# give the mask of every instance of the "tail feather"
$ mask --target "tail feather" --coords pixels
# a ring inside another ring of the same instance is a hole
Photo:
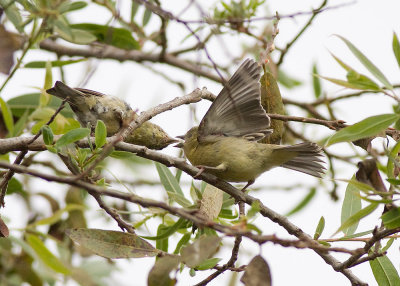
[[[66,85],[62,82],[61,81],[57,81],[54,86],[54,87],[47,90],[46,91],[46,92],[59,98],[64,99],[67,97],[72,98],[76,98],[76,97],[80,98],[83,94],[84,97],[84,93],[81,92]]]
[[[311,142],[305,142],[291,146],[287,146],[283,147],[286,151],[290,151],[298,153],[296,157],[282,164],[282,168],[283,167],[305,173],[316,177],[321,178],[324,173],[326,169],[321,163],[325,162],[319,157],[323,156],[321,152],[322,148],[316,144]]]

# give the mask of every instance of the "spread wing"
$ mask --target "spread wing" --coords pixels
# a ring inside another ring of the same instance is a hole
[[[246,59],[230,79],[219,94],[202,120],[198,130],[199,134],[198,139],[200,141],[211,135],[242,137],[252,141],[258,141],[273,131],[269,129],[270,120],[260,102],[260,68],[256,62],[250,59]]]

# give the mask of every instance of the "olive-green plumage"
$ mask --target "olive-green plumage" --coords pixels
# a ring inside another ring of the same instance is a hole
[[[185,155],[192,164],[209,173],[213,174],[222,179],[234,182],[248,182],[249,186],[258,176],[274,167],[280,166],[298,171],[320,178],[325,169],[321,163],[321,149],[316,143],[306,142],[291,146],[287,146],[257,143],[273,131],[269,129],[270,120],[265,111],[260,104],[260,91],[259,76],[260,70],[257,63],[248,59],[242,64],[217,97],[204,117],[198,127],[194,127],[181,137],[184,141],[182,145]]]
[[[53,87],[45,92],[63,99],[68,97],[67,101],[70,105],[78,120],[83,127],[90,127],[93,132],[98,120],[102,120],[105,124],[107,128],[107,136],[111,136],[115,134],[124,126],[128,125],[137,115],[126,102],[116,97],[103,94],[92,90],[77,88],[71,88],[58,80]],[[162,149],[177,141],[169,136],[161,127],[150,122],[145,122],[124,140],[125,142],[145,146],[152,149]]]

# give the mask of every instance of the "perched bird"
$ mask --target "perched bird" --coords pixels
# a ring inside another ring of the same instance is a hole
[[[260,68],[255,61],[247,58],[230,79],[212,104],[198,127],[193,127],[183,136],[177,136],[185,141],[176,145],[183,148],[185,155],[192,164],[200,169],[199,174],[204,171],[213,174],[221,179],[234,182],[248,182],[243,190],[253,183],[258,176],[272,168],[280,166],[308,174],[317,177],[321,177],[325,170],[321,158],[321,149],[316,143],[306,142],[290,146],[257,143],[272,132],[270,125],[270,120],[260,103]]]
[[[91,90],[79,88],[72,88],[57,80],[53,88],[46,90],[46,92],[59,98],[64,99],[68,97],[67,101],[78,120],[83,127],[90,127],[93,132],[98,120],[102,120],[105,124],[107,128],[107,136],[111,136],[117,133],[123,126],[127,126],[130,122],[138,116],[126,102],[116,97],[107,95]],[[177,142],[177,140],[169,136],[162,128],[157,125],[147,121],[128,136],[124,141],[130,143],[145,146],[152,149],[162,149],[172,143]]]

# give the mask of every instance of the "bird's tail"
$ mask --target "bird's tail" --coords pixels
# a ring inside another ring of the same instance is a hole
[[[326,169],[323,165],[324,161],[319,157],[323,156],[321,152],[321,147],[314,143],[309,142],[302,143],[290,146],[283,146],[279,149],[283,150],[286,152],[290,151],[291,152],[297,153],[295,157],[281,165],[283,167],[301,172],[320,178],[324,175]]]
[[[66,97],[73,98],[77,96],[82,96],[81,92],[64,84],[63,82],[59,81],[57,81],[54,86],[54,87],[47,90],[45,91],[48,93],[57,97],[62,98],[60,99],[65,99]]]

